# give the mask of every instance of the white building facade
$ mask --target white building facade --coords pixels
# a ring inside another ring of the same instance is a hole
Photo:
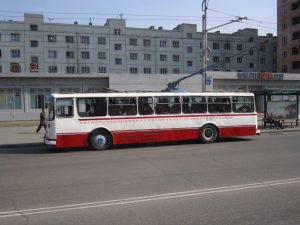
[[[151,27],[147,29],[126,27],[126,21],[122,19],[108,19],[104,26],[74,24],[60,24],[44,22],[43,14],[24,14],[24,21],[0,21],[0,121],[7,120],[35,120],[41,108],[47,106],[50,94],[54,92],[75,92],[102,91],[105,87],[125,91],[135,90],[142,91],[158,91],[165,87],[167,83],[202,69],[202,33],[197,31],[197,26],[193,24],[181,24],[172,30],[165,30],[161,27],[157,28]],[[224,77],[231,73],[264,71],[271,72],[276,72],[276,38],[271,35],[259,36],[256,29],[244,29],[231,34],[225,34],[218,32],[208,34],[209,57],[209,65],[220,65],[211,69],[218,74],[222,72]],[[189,91],[201,91],[201,76],[195,77],[181,83]],[[208,90],[214,90],[213,84],[214,76],[208,76]],[[222,84],[217,84],[216,90]]]

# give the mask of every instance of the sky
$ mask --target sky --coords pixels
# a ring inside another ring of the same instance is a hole
[[[6,0],[0,0],[0,20],[10,20],[23,21],[23,12],[40,13],[44,15],[44,21],[54,23],[72,23],[76,21],[80,24],[87,24],[91,21],[95,25],[103,26],[108,18],[122,18],[126,20],[126,26],[131,27],[148,28],[155,25],[155,28],[162,27],[167,30],[175,28],[178,24],[185,23],[197,24],[197,31],[202,31],[202,4],[203,0],[108,0],[104,1],[98,0]],[[265,35],[269,32],[277,36],[277,0],[209,0],[208,4],[207,19],[207,30],[226,23],[239,17],[247,17],[247,20],[230,24],[210,31],[211,32],[233,33],[239,29],[250,28],[257,28],[259,35]]]

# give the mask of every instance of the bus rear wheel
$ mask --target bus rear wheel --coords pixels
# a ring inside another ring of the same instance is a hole
[[[95,150],[104,150],[108,149],[111,145],[111,138],[107,131],[94,131],[91,135],[89,140],[90,142],[91,147]]]
[[[204,126],[201,129],[200,134],[200,138],[201,142],[207,144],[207,143],[211,143],[215,142],[218,137],[218,133],[217,129],[214,125],[208,124]]]

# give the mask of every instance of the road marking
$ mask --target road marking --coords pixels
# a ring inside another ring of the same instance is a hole
[[[0,212],[0,218],[23,216],[49,213],[76,210],[94,208],[101,207],[105,207],[119,205],[131,204],[143,202],[153,201],[178,198],[209,194],[226,192],[243,190],[259,188],[277,186],[287,184],[291,184],[300,183],[300,178],[290,178],[292,179],[277,180],[265,182],[245,184],[242,185],[228,186],[216,188],[204,189],[194,190],[181,192],[177,192],[155,195],[137,197],[131,198],[103,201],[86,203],[67,205],[49,207],[41,208],[30,209],[18,210],[14,211]]]

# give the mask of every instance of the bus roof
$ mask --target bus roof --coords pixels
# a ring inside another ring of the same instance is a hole
[[[116,93],[64,93],[66,94],[60,93],[54,93],[51,95],[55,98],[77,98],[98,97],[143,97],[154,96],[152,97],[159,96],[254,96],[254,94],[253,93],[245,92],[198,92],[200,93],[192,92],[183,92],[179,93],[167,92],[118,92]]]

